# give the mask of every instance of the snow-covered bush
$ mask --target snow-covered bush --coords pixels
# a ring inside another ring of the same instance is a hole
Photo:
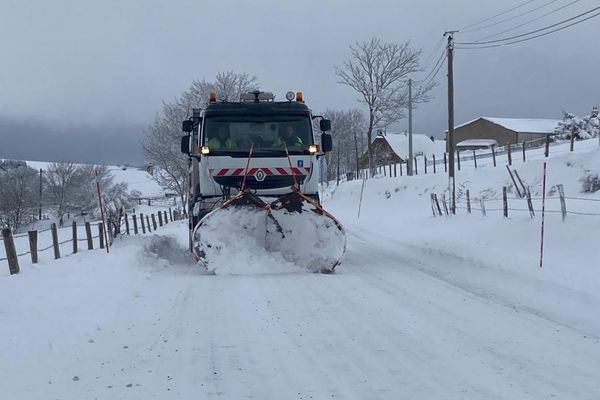
[[[589,139],[600,135],[600,120],[596,111],[594,113],[581,118],[570,112],[563,111],[563,119],[559,123],[555,131],[558,139],[562,139],[564,140],[571,139],[571,134],[574,133],[576,139],[580,140],[585,139]]]
[[[585,193],[593,193],[599,190],[600,190],[600,178],[597,173],[589,173],[581,179],[582,185],[582,192]]]

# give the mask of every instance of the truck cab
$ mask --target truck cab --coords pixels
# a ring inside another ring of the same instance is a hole
[[[194,216],[194,224],[221,201],[245,188],[257,196],[276,197],[291,193],[295,188],[318,201],[318,184],[320,172],[319,158],[332,147],[331,136],[324,132],[330,129],[329,121],[313,115],[304,102],[301,92],[287,92],[286,101],[274,101],[274,96],[268,92],[255,91],[241,94],[239,102],[217,101],[216,93],[211,92],[207,106],[202,110],[195,110],[193,117],[183,122],[182,129],[186,134],[182,138],[182,151],[190,156],[190,210]],[[313,129],[313,121],[320,118],[321,140],[317,143]]]

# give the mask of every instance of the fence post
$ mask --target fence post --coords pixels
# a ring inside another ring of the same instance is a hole
[[[435,154],[432,155],[433,163],[433,173],[436,174],[436,159]]]
[[[11,231],[8,227],[1,230],[4,243],[6,253],[6,257],[8,262],[9,267],[9,271],[11,275],[18,274],[20,270],[18,262],[18,259]]]
[[[446,201],[445,194],[442,194],[442,200],[444,208],[445,214],[448,216],[449,215],[448,208]]]
[[[145,216],[148,230],[149,234],[151,231],[150,219],[148,215]]]
[[[536,215],[535,214],[532,202],[531,195],[529,188],[528,187],[526,191],[527,196],[527,200],[528,208],[530,213],[530,217],[532,218]]]
[[[153,229],[154,231],[157,230],[157,225],[155,215],[154,213],[151,214]]]
[[[457,166],[459,171],[461,170],[460,153],[460,151],[456,151],[457,157]]]
[[[570,139],[570,152],[572,152],[574,151],[574,147],[575,129],[575,124],[573,123],[572,125]]]
[[[473,150],[473,154],[474,166],[476,170],[477,168],[477,163],[476,152],[477,151]]]
[[[52,223],[51,226],[53,245],[54,251],[54,255],[55,259],[59,259],[60,257],[60,252],[58,238],[57,228],[56,223]]]
[[[389,164],[389,177],[392,177],[392,164]]]
[[[527,190],[520,177],[517,170],[515,168],[514,173],[515,175],[520,184],[522,189],[523,189],[523,194],[524,196]]]
[[[427,158],[424,154],[424,173],[427,174]]]
[[[434,217],[437,216],[436,210],[435,207],[434,197],[434,193],[430,193],[430,197],[432,212]]]
[[[159,226],[163,227],[163,218],[162,213],[159,209],[158,214],[158,218]]]
[[[523,141],[522,146],[522,155],[523,161],[525,164],[526,160],[526,141]]]
[[[73,243],[73,254],[77,253],[78,251],[77,229],[77,225],[76,221],[73,221],[72,225]]]
[[[512,166],[512,154],[511,145],[509,142],[508,146],[507,151],[508,149],[508,165],[511,166]]]
[[[549,156],[549,152],[550,136],[548,135],[546,135],[545,148],[544,154],[545,158],[548,158]]]
[[[438,199],[437,194],[433,193],[435,194],[433,194],[436,207],[438,211],[439,216],[442,216],[442,213],[440,205]]]
[[[493,166],[496,167],[497,165],[496,160],[495,145],[492,145],[491,150],[492,150]]]
[[[166,225],[169,221],[168,220],[168,215],[166,211],[163,211],[163,218],[165,222]]]
[[[559,193],[561,206],[562,220],[565,221],[567,214],[565,198],[564,189],[562,184],[556,184]]]
[[[523,197],[521,194],[520,190],[514,178],[513,174],[508,165],[506,165],[506,167],[510,176],[511,179],[519,197]]]
[[[144,217],[143,213],[140,213],[140,217],[142,232],[144,235],[146,232]]]
[[[397,177],[397,163],[394,163],[394,177]]]
[[[503,207],[504,217],[507,218],[508,218],[508,209],[507,194],[507,190],[506,186],[503,186]]]
[[[38,262],[38,249],[37,244],[38,240],[38,232],[36,231],[28,231],[29,244],[32,263],[34,264]]]
[[[470,196],[470,192],[467,188],[466,192],[467,204],[467,211],[470,215],[471,213],[471,205]]]
[[[482,198],[480,198],[480,206],[482,214],[482,216],[486,216],[486,213],[484,199]]]
[[[103,223],[101,222],[99,223],[98,224],[99,241],[99,245],[100,249],[103,249],[104,247],[104,239]]]
[[[134,234],[137,235],[138,233],[137,216],[136,214],[132,214],[133,226],[134,230]]]
[[[171,207],[169,207],[169,212],[170,220],[172,223],[173,219],[173,215]]]
[[[88,250],[93,250],[93,239],[91,230],[91,226],[89,222],[85,222],[85,227],[87,242]]]
[[[130,235],[130,230],[128,216],[126,212],[124,215],[125,219],[126,233],[128,235]]]
[[[444,158],[443,156],[444,162],[444,169],[446,173],[447,171],[447,154],[448,153],[444,152]]]
[[[414,157],[414,167],[415,167],[414,171],[414,175],[418,175],[418,162],[416,157]]]

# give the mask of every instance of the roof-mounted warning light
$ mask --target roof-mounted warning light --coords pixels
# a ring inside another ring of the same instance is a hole
[[[299,102],[303,102],[303,96],[302,92],[298,91],[296,93],[296,101]]]
[[[240,101],[243,102],[256,102],[256,103],[264,101],[268,102],[272,102],[275,97],[272,92],[263,92],[256,90],[258,91],[254,91],[246,93],[240,93]]]
[[[217,98],[217,95],[215,91],[211,91],[209,94],[209,102],[212,103],[216,102]]]

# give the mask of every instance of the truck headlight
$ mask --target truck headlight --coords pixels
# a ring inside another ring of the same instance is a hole
[[[201,154],[204,154],[205,155],[210,153],[210,150],[208,146],[202,146],[201,149]]]
[[[308,147],[309,153],[314,154],[318,152],[319,150],[319,146],[315,144],[313,144]]]

